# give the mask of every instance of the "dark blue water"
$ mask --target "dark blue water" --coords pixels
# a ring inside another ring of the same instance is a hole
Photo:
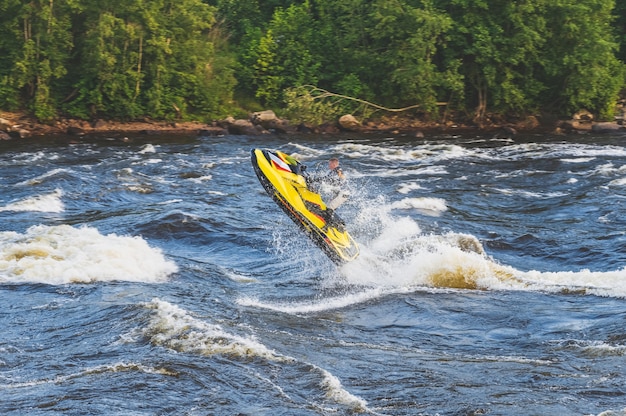
[[[430,415],[626,415],[626,136],[534,136],[499,140],[478,136],[430,136],[420,139],[363,136],[223,137],[136,137],[128,143],[104,138],[77,144],[48,140],[0,143],[0,413],[18,415],[319,415],[342,414]],[[314,170],[332,156],[340,156],[353,198],[338,210],[361,248],[360,259],[337,269],[266,195],[250,165],[250,148],[271,147],[295,155]]]

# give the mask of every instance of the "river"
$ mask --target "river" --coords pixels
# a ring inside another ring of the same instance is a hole
[[[477,134],[441,134],[422,138],[358,135],[327,136],[197,137],[138,136],[126,141],[103,137],[80,143],[51,139],[0,143],[0,413],[14,415],[487,415],[626,415],[626,135],[520,135],[508,140]],[[295,155],[313,171],[332,156],[340,157],[352,197],[338,212],[362,250],[359,259],[337,268],[266,195],[250,164],[250,148],[269,147]]]

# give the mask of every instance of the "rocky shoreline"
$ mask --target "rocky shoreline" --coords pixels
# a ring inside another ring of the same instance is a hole
[[[504,138],[511,138],[519,132],[541,131],[546,133],[563,134],[591,132],[596,133],[611,133],[626,132],[623,117],[611,122],[595,122],[592,114],[584,110],[577,113],[569,120],[559,120],[545,124],[540,123],[534,116],[515,123],[490,124],[485,126],[452,122],[426,122],[412,118],[396,116],[392,117],[383,117],[374,121],[361,122],[351,115],[344,115],[335,122],[321,125],[293,124],[286,120],[278,117],[272,110],[251,113],[247,119],[236,119],[232,117],[210,123],[189,121],[175,122],[144,120],[130,122],[98,120],[89,122],[83,120],[63,119],[50,124],[39,123],[32,118],[20,113],[0,112],[0,140],[15,140],[48,136],[63,136],[77,139],[105,135],[112,137],[131,135],[194,135],[211,136],[234,135],[303,134],[338,134],[344,132],[399,134],[416,137],[422,137],[426,134],[448,132],[481,132]]]

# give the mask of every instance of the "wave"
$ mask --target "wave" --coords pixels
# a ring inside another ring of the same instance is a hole
[[[306,314],[338,309],[380,298],[386,295],[399,292],[396,290],[387,290],[380,288],[370,288],[359,292],[349,293],[341,296],[330,298],[325,298],[321,303],[318,299],[306,302],[276,303],[266,302],[250,297],[244,297],[237,300],[237,303],[242,306],[261,308],[289,314]],[[400,292],[406,292],[401,289]]]
[[[588,340],[568,340],[566,341],[560,341],[557,346],[559,349],[575,351],[592,358],[598,358],[615,356],[619,357],[626,356],[626,345],[606,341]]]
[[[36,177],[17,183],[16,186],[27,186],[38,185],[48,180],[53,179],[57,179],[60,177],[71,176],[71,172],[65,169],[61,168],[57,168]]]
[[[28,381],[23,381],[13,382],[6,384],[0,384],[0,389],[10,389],[30,387],[47,384],[57,384],[66,383],[84,377],[90,376],[96,374],[127,372],[139,372],[149,374],[155,374],[169,376],[178,376],[178,373],[172,371],[164,368],[159,368],[148,366],[138,363],[132,363],[118,362],[118,363],[87,368],[78,372],[66,375],[61,375],[51,378],[47,378]]]
[[[152,144],[145,144],[139,152],[140,154],[155,153],[156,153],[156,149],[154,145]]]
[[[612,271],[595,272],[588,270],[549,272],[533,270],[525,271],[500,263],[487,253],[478,238],[472,235],[452,232],[444,234],[424,234],[416,221],[411,218],[393,216],[389,208],[392,204],[381,201],[365,208],[355,224],[359,232],[366,237],[373,236],[369,239],[361,238],[361,254],[358,259],[343,266],[340,271],[348,283],[356,286],[363,285],[370,287],[396,287],[409,288],[416,287],[481,290],[530,290],[557,293],[581,293],[600,296],[626,298],[626,267]],[[427,199],[423,202],[437,202],[435,212],[443,210],[446,202]]]
[[[48,194],[39,195],[12,202],[3,207],[0,207],[0,211],[16,211],[24,212],[28,211],[37,212],[46,212],[59,213],[64,211],[64,205],[61,199],[63,192],[61,189],[57,189],[53,192]]]
[[[609,186],[625,186],[626,184],[626,177],[621,178],[617,179],[616,179],[609,182],[608,185]]]
[[[568,193],[562,192],[547,192],[543,193],[539,192],[534,192],[523,190],[518,190],[502,188],[493,188],[493,190],[502,194],[507,195],[518,195],[528,199],[544,199],[559,198],[568,196]]]
[[[179,270],[176,265],[165,258],[160,250],[149,246],[147,242],[139,237],[120,236],[113,234],[101,235],[96,228],[87,227],[75,228],[68,225],[50,226],[38,225],[29,228],[24,234],[13,232],[0,232],[0,282],[60,284],[77,283],[89,283],[103,281],[128,281],[154,283],[167,281],[168,276]]]
[[[418,183],[414,182],[407,182],[405,183],[400,183],[398,186],[397,192],[401,194],[407,194],[415,190],[420,190],[424,188]]]
[[[144,305],[148,309],[153,311],[148,326],[142,331],[152,344],[164,347],[179,352],[203,355],[224,355],[239,358],[261,358],[269,361],[296,365],[300,362],[295,358],[280,354],[264,345],[252,336],[243,336],[230,333],[218,325],[208,323],[194,317],[184,309],[163,300],[156,298]],[[320,375],[319,385],[323,388],[328,398],[339,404],[349,406],[354,411],[368,411],[366,402],[362,399],[345,390],[338,378],[327,371],[311,363],[301,363]]]
[[[258,357],[273,361],[281,361],[290,360],[269,349],[251,337],[244,337],[228,333],[218,325],[209,324],[193,317],[180,307],[159,299],[154,299],[144,306],[154,311],[148,326],[144,331],[144,335],[149,339],[152,344],[162,346],[180,352],[194,353],[204,355],[222,354],[243,357]]]
[[[426,215],[435,216],[439,216],[448,209],[445,200],[440,198],[426,197],[420,197],[416,198],[405,198],[399,201],[396,201],[391,204],[391,208],[404,210],[411,209],[415,209]]]

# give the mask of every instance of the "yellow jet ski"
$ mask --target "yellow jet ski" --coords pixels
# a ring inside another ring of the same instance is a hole
[[[266,191],[293,221],[311,238],[313,242],[323,250],[333,262],[339,265],[357,258],[359,254],[359,247],[345,229],[343,221],[327,207],[319,194],[309,189],[308,178],[304,171],[306,167],[294,158],[280,151],[265,149],[251,149],[251,161],[257,176]]]

